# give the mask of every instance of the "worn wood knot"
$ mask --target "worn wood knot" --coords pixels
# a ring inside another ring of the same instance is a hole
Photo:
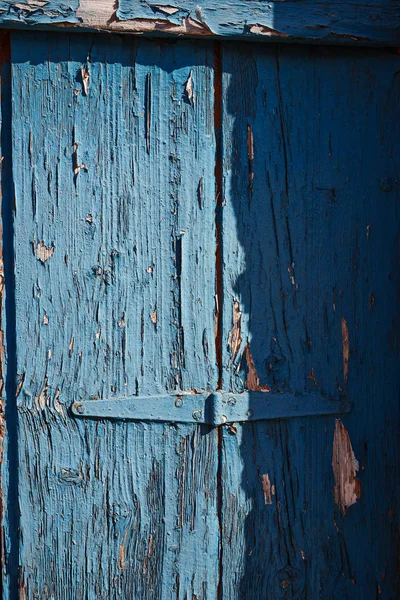
[[[273,577],[272,595],[275,600],[293,600],[301,598],[304,590],[305,581],[304,578],[304,573],[300,570],[289,566],[287,566],[277,571]]]

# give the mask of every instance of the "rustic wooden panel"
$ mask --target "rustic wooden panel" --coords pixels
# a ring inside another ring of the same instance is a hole
[[[223,49],[223,109],[224,182],[222,215],[223,263],[223,345],[224,389],[239,390],[245,388],[269,393],[314,391],[333,398],[345,394],[353,404],[352,413],[339,421],[330,416],[237,426],[224,430],[222,455],[223,597],[254,600],[264,598],[393,598],[399,595],[396,560],[399,541],[398,486],[399,379],[397,373],[399,350],[399,256],[400,58],[386,50],[361,51],[310,47],[225,45]]]
[[[2,161],[1,168],[1,225],[0,258],[0,396],[0,535],[0,562],[1,566],[0,581],[0,597],[8,600],[8,577],[11,572],[15,573],[15,555],[13,555],[10,531],[15,524],[14,517],[15,512],[9,510],[10,491],[14,493],[12,473],[17,472],[17,465],[10,452],[9,438],[15,431],[15,402],[12,395],[9,403],[10,396],[6,393],[7,383],[7,375],[6,362],[11,336],[6,334],[12,330],[13,321],[9,322],[9,328],[6,328],[7,319],[10,315],[9,306],[9,295],[6,291],[5,281],[12,281],[13,273],[13,264],[11,251],[12,245],[12,228],[9,228],[12,203],[11,168],[10,152],[11,140],[10,119],[10,94],[11,90],[10,69],[9,35],[3,31],[0,37],[0,77],[1,99],[0,122],[0,140]]]
[[[18,485],[19,469],[16,395],[15,330],[15,278],[13,221],[14,191],[12,171],[11,91],[10,37],[9,32],[0,32],[1,88],[1,228],[1,344],[0,366],[1,370],[1,482],[1,544],[0,548],[1,560],[1,597],[5,600],[19,597],[17,582],[19,567],[18,544],[19,511],[18,498]]]
[[[217,438],[214,429],[196,426],[75,420],[68,411],[74,400],[212,389],[216,384],[214,337],[215,253],[214,209],[213,52],[208,44],[137,41],[132,39],[20,33],[12,36],[13,138],[15,193],[15,237],[19,453],[21,597],[69,599],[154,598],[213,598],[217,584],[218,529],[216,508]]]
[[[146,1],[138,0],[82,0],[50,0],[46,3],[20,2],[13,0],[1,0],[0,5],[0,25],[8,27],[82,27],[86,30],[103,30],[165,35],[238,37],[248,39],[292,41],[306,40],[329,43],[388,44],[400,44],[400,5],[392,0],[324,0],[320,2],[313,0],[273,0],[267,3],[254,0],[239,0],[200,4],[193,0],[182,0],[178,5],[167,0]]]

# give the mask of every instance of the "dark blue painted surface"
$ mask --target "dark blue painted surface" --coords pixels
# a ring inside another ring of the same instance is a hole
[[[232,598],[366,599],[398,597],[399,491],[399,278],[400,58],[389,51],[279,46],[227,45],[222,55],[223,88],[224,206],[222,211],[224,323],[224,389],[270,389],[274,392],[315,390],[325,394],[345,393],[352,403],[352,413],[339,419],[324,417],[239,425],[234,436],[227,428],[223,435],[223,597]]]

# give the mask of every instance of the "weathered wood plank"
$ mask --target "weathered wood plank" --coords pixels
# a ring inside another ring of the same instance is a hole
[[[223,550],[223,597],[232,599],[285,598],[394,598],[399,594],[396,559],[399,539],[398,505],[399,451],[398,305],[399,271],[399,186],[400,130],[398,112],[400,96],[399,57],[387,51],[284,46],[226,45],[223,49],[223,87],[224,203],[222,220],[224,305],[223,312],[224,389],[282,392],[318,391],[329,396],[345,393],[354,406],[351,414],[338,421],[329,417],[243,425],[224,430],[222,478]]]
[[[69,0],[65,2],[54,0],[41,2],[2,0],[0,4],[0,27],[64,27],[73,28],[82,27],[88,30],[124,31],[141,34],[233,37],[237,38],[259,40],[299,41],[304,40],[317,42],[347,44],[386,44],[391,45],[400,43],[400,4],[391,0],[325,0],[319,3],[315,0],[290,1],[274,0],[267,2],[240,0],[200,4],[193,0],[182,0],[178,5],[167,0],[153,1],[131,0]]]
[[[206,427],[75,420],[67,408],[78,399],[143,395],[216,388],[214,339],[215,251],[214,210],[213,51],[209,44],[138,41],[132,39],[20,33],[12,35],[13,137],[15,191],[15,238],[20,487],[20,549],[22,597],[68,599],[159,598],[214,598],[218,574],[218,528],[216,508],[217,433]]]
[[[12,171],[11,93],[11,77],[10,34],[4,31],[0,33],[1,94],[0,129],[1,151],[1,287],[1,417],[1,536],[1,598],[5,600],[16,598],[18,594],[17,581],[19,568],[18,541],[19,507],[17,501],[19,468],[18,461],[18,433],[17,428],[15,343],[14,256],[13,216],[14,194]]]
[[[3,230],[3,223],[5,219],[4,210],[4,203],[8,200],[5,168],[6,164],[2,164],[0,183],[1,189],[1,230],[0,241],[0,570],[0,597],[7,600],[6,590],[8,582],[6,564],[6,547],[9,552],[9,518],[7,509],[9,470],[7,447],[7,436],[5,412],[6,404],[6,328],[5,281]],[[0,113],[0,154],[4,157],[8,150],[6,142],[5,130],[9,123],[5,111],[5,97],[9,100],[11,91],[10,80],[10,68],[9,35],[3,33],[0,37],[0,85],[2,102]]]

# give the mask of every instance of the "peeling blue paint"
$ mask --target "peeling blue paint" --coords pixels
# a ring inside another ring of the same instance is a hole
[[[363,3],[361,7],[355,2],[314,2],[316,0],[263,2],[249,1],[232,1],[213,3],[199,3],[194,0],[184,0],[178,3],[162,0],[153,2],[137,0],[120,0],[116,14],[120,21],[141,19],[164,20],[173,24],[182,23],[188,19],[192,20],[198,27],[203,29],[204,35],[211,34],[224,37],[228,36],[259,39],[309,39],[315,41],[336,42],[384,42],[389,43],[400,42],[400,6],[396,3],[385,1]]]
[[[64,23],[72,24],[80,22],[76,15],[79,4],[79,0],[69,0],[69,3],[54,1],[46,1],[36,3],[20,2],[15,2],[3,0],[0,3],[0,23],[4,26],[11,27],[15,24],[30,26],[59,24]]]
[[[0,27],[25,27],[50,28],[63,26],[68,29],[81,27],[88,31],[107,30],[173,36],[215,36],[260,40],[297,41],[306,40],[325,43],[373,45],[377,44],[394,45],[400,43],[400,4],[391,0],[371,1],[361,3],[337,0],[317,2],[316,0],[259,2],[255,0],[198,4],[195,0],[184,0],[178,3],[167,1],[120,0],[116,4],[109,0],[97,3],[91,0],[72,0],[68,2],[53,0],[35,3],[4,1],[0,1]]]

